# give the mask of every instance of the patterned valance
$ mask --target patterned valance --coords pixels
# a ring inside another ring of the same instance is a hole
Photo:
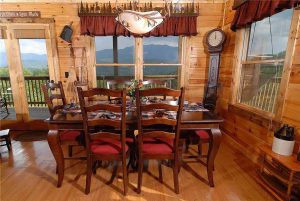
[[[78,14],[80,18],[81,32],[82,35],[100,36],[143,36],[147,37],[152,36],[193,36],[197,34],[197,18],[199,10],[199,5],[194,3],[182,4],[165,4],[161,7],[154,7],[152,3],[148,3],[144,4],[140,7],[130,2],[131,3],[119,5],[116,7],[110,3],[94,4],[85,4],[81,3],[79,7]],[[136,35],[127,30],[121,23],[116,20],[119,10],[127,10],[140,11],[145,12],[153,10],[159,11],[165,17],[162,23],[155,28],[151,31],[143,35]]]
[[[300,0],[248,0],[239,6],[236,11],[235,14],[234,18],[231,24],[231,29],[234,31],[239,28],[242,28],[249,24],[253,23],[254,22],[259,21],[267,17],[269,17],[273,15],[286,9],[292,8],[293,7],[300,3]]]
[[[120,23],[116,21],[115,16],[80,16],[81,33],[82,35],[101,36],[128,36],[135,35],[131,33],[126,29]],[[142,35],[147,37],[152,36],[193,36],[197,34],[197,16],[189,16],[185,17],[181,16],[179,17],[166,17],[163,22],[149,33]]]

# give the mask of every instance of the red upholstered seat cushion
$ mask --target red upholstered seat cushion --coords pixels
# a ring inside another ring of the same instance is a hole
[[[199,131],[195,131],[195,133],[200,139],[204,140],[208,140],[209,139],[209,135],[207,131],[203,130],[197,130]]]
[[[127,143],[133,143],[134,141],[133,137],[127,137],[126,140]]]
[[[173,149],[173,139],[163,138],[146,138],[148,139],[144,139],[143,144],[143,152],[147,154],[168,154],[172,153]]]
[[[119,140],[116,140],[108,138],[101,138],[103,139],[98,139],[91,142],[90,144],[90,148],[92,152],[92,153],[99,154],[118,154],[122,152],[121,143]],[[126,152],[128,151],[128,147],[125,143],[125,150]]]
[[[60,134],[60,140],[63,141],[75,141],[76,139],[81,133],[82,132],[74,130],[71,130],[67,131],[61,131]]]

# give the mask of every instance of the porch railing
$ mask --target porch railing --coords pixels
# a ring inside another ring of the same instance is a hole
[[[49,80],[49,76],[27,76],[29,77],[25,77],[25,82],[26,94],[29,107],[46,107],[46,106],[43,94],[42,95],[41,85],[45,83]],[[0,90],[1,96],[5,97],[9,108],[14,106],[12,92],[11,87],[11,83],[9,77],[0,77]]]
[[[25,77],[25,81],[26,93],[29,106],[30,107],[46,107],[43,94],[41,89],[41,85],[45,83],[49,80],[48,76],[39,77],[35,76],[27,76],[29,77]],[[11,87],[11,83],[9,77],[0,77],[0,95],[1,97],[5,97],[8,105],[8,107],[14,107],[12,92]],[[177,86],[177,76],[175,75],[154,75],[152,76],[146,76],[145,75],[144,80],[151,79],[155,79],[166,80],[167,82],[167,87],[170,88],[176,88]],[[113,80],[117,78],[115,76],[97,76],[97,87],[101,87],[106,88],[107,84],[106,85],[107,80]],[[118,79],[130,80],[135,78],[128,76],[119,76]]]

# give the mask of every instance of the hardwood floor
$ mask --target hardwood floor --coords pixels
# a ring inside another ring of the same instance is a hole
[[[152,174],[144,173],[143,178],[142,192],[139,196],[135,191],[137,180],[137,173],[129,173],[129,179],[130,185],[127,197],[122,196],[122,178],[116,178],[110,186],[104,183],[110,179],[111,173],[111,168],[101,168],[97,170],[97,174],[92,177],[91,191],[89,195],[84,195],[85,181],[85,161],[66,161],[65,179],[61,188],[56,187],[57,177],[55,173],[56,164],[46,141],[26,142],[22,142],[12,141],[13,145],[13,153],[8,153],[5,147],[0,147],[1,155],[1,173],[0,200],[5,201],[65,201],[70,200],[74,201],[97,200],[137,200],[141,201],[150,200],[157,201],[161,200],[200,201],[270,201],[275,199],[270,195],[257,184],[254,179],[255,173],[255,166],[243,155],[228,144],[222,143],[216,159],[214,176],[215,182],[215,188],[210,188],[207,183],[207,176],[204,166],[199,163],[187,163],[187,166],[181,169],[179,176],[180,192],[179,196],[173,192],[173,177],[171,168],[163,166],[163,176],[164,182],[162,185],[158,180],[158,167],[156,161],[150,161],[149,166],[149,170]],[[191,151],[195,153],[196,147],[191,146]],[[78,149],[77,152],[84,153]]]

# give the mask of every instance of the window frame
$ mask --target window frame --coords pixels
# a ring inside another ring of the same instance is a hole
[[[235,40],[235,45],[233,67],[234,67],[231,88],[232,96],[229,102],[232,105],[249,112],[262,116],[267,117],[268,119],[280,121],[282,117],[284,103],[287,90],[288,83],[291,71],[293,55],[295,50],[297,29],[298,25],[298,18],[299,12],[293,9],[291,18],[290,31],[289,29],[288,40],[286,50],[286,54],[284,59],[269,60],[255,61],[246,61],[246,52],[248,49],[248,41],[244,42],[244,40],[249,40],[250,30],[250,26],[237,30]],[[280,62],[284,61],[282,75],[278,93],[275,101],[275,105],[274,112],[270,112],[254,107],[241,103],[239,103],[239,100],[241,88],[241,80],[242,66],[246,64],[257,64],[255,63],[264,64],[269,63]]]
[[[149,66],[158,66],[162,67],[167,66],[176,66],[178,67],[178,71],[177,80],[178,80],[177,89],[178,89],[183,86],[184,86],[184,65],[185,59],[186,51],[182,51],[187,48],[186,47],[188,37],[182,36],[178,36],[178,63],[168,64],[169,63],[157,64],[156,63],[152,64],[144,63],[143,48],[143,38],[139,37],[134,37],[134,53],[135,57],[134,58],[133,63],[126,64],[124,63],[118,63],[100,64],[96,62],[96,49],[95,38],[92,39],[92,46],[94,46],[95,62],[94,69],[92,73],[94,78],[93,79],[93,87],[97,87],[96,68],[99,67],[107,66],[120,67],[124,66],[129,67],[134,67],[134,79],[139,80],[143,80],[144,77],[143,72],[144,67]]]

